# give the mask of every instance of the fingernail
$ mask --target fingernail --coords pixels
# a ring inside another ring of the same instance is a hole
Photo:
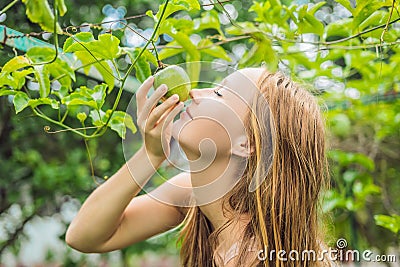
[[[164,92],[166,92],[168,88],[167,87],[165,84],[162,84],[159,89],[160,90]]]
[[[179,96],[176,94],[175,94],[171,97],[173,101],[175,101],[179,99]]]

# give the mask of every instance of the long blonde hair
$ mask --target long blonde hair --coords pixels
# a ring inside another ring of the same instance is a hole
[[[213,231],[210,223],[199,207],[192,207],[187,214],[180,236],[182,265],[186,267],[216,267],[215,251],[218,246],[217,237],[222,230],[237,219],[240,214],[247,214],[250,219],[240,241],[239,253],[236,266],[248,266],[248,248],[254,246],[265,251],[290,251],[295,250],[301,254],[302,251],[314,251],[318,254],[321,250],[321,236],[318,225],[319,196],[322,188],[326,184],[327,164],[325,155],[324,124],[318,103],[312,94],[280,73],[271,73],[265,70],[259,79],[257,85],[259,92],[255,94],[245,125],[249,141],[254,150],[249,157],[244,174],[234,188],[223,197],[223,208],[234,212],[225,225]],[[261,261],[255,257],[251,266],[322,266],[322,262],[302,260],[294,261],[281,261],[277,257]],[[253,179],[260,182],[253,192],[249,191],[249,185]]]

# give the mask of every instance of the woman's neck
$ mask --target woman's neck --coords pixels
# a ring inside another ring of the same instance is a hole
[[[217,158],[206,168],[200,171],[192,171],[197,166],[190,165],[191,169],[191,180],[195,202],[200,208],[201,210],[212,224],[214,229],[216,229],[223,225],[227,220],[227,218],[223,213],[223,203],[224,196],[235,186],[242,174],[236,170],[242,169],[236,159],[231,157],[229,158]]]

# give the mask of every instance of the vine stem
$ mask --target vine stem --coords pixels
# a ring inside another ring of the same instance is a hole
[[[0,11],[0,16],[6,12],[6,11],[12,7],[17,3],[19,2],[19,0],[15,0],[11,2]]]
[[[58,121],[54,120],[51,118],[43,114],[42,113],[39,109],[35,108],[32,108],[33,111],[35,115],[54,124],[55,124],[64,128],[67,129],[67,130],[77,134],[82,137],[85,138],[91,137],[84,134],[74,128],[72,128]]]
[[[53,26],[54,36],[54,41],[55,53],[54,58],[49,61],[46,62],[32,63],[32,65],[41,65],[50,64],[54,62],[55,62],[58,57],[58,48],[59,50],[58,43],[59,45],[58,38],[57,28],[58,18],[58,4],[57,0],[55,0],[53,1],[54,9],[54,22]]]
[[[104,134],[105,130],[104,131],[105,128],[108,124],[119,103],[123,90],[126,81],[129,75],[132,71],[134,67],[138,60],[146,50],[148,45],[152,42],[159,28],[169,2],[169,0],[166,0],[165,4],[161,13],[160,18],[157,22],[157,23],[151,36],[139,53],[128,69],[125,75],[122,80],[121,85],[119,89],[118,94],[115,101],[110,114],[105,124],[96,130],[93,134],[93,136],[99,135],[97,133],[100,132],[99,134],[100,135]],[[91,135],[90,138],[94,138]]]

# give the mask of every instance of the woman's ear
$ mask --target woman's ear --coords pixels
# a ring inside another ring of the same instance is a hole
[[[237,156],[247,158],[253,153],[254,149],[254,147],[250,145],[248,140],[246,136],[240,136],[233,145],[231,151],[232,154]]]

